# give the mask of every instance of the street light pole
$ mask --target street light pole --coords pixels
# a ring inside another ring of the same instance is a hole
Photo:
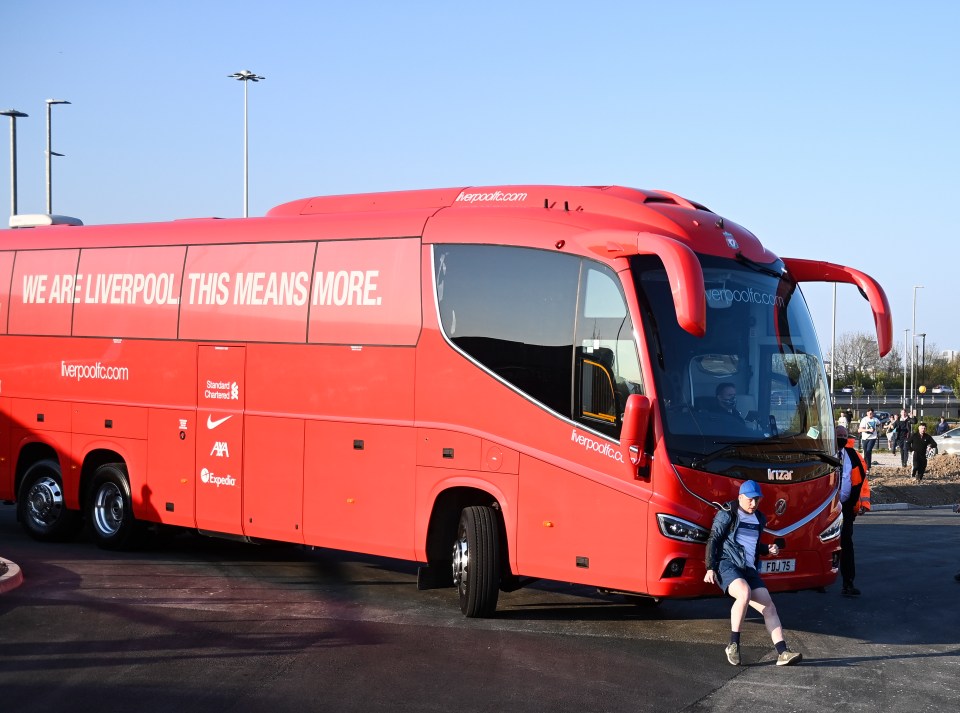
[[[831,353],[830,384],[830,393],[834,395],[835,385],[835,364],[836,356],[835,352],[836,344],[836,317],[837,295],[837,283],[833,283],[833,303],[832,326]]]
[[[921,366],[919,384],[923,385],[925,377],[925,341],[926,333],[921,333],[916,336],[921,338],[921,353],[920,351]]]
[[[27,114],[14,109],[9,109],[0,111],[0,115],[9,116],[11,121],[10,138],[11,147],[10,151],[11,155],[11,216],[17,215],[17,154],[16,131],[16,122],[17,118],[27,118]]]
[[[53,152],[51,146],[51,107],[55,104],[70,104],[71,102],[65,100],[47,99],[46,102],[46,206],[47,214],[53,214],[52,201],[52,156],[63,156],[63,154]]]
[[[910,402],[912,407],[915,403],[915,378],[916,364],[915,341],[910,344],[911,358]],[[916,315],[917,293],[917,289],[923,289],[923,286],[913,286],[913,320],[911,333],[916,336]]]
[[[905,329],[903,364],[903,382],[902,405],[902,409],[908,409],[907,394],[907,365],[908,361],[907,356],[908,345],[911,344],[910,339],[910,329]]]
[[[247,70],[244,70],[227,76],[243,82],[244,86],[244,201],[243,216],[248,218],[248,113],[247,109],[248,105],[248,94],[247,85],[249,81],[257,82],[265,78]]]

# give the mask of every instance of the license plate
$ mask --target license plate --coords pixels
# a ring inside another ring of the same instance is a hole
[[[787,573],[796,571],[796,559],[779,559],[775,560],[761,560],[760,573]]]

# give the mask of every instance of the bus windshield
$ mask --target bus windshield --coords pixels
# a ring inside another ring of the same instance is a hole
[[[699,339],[678,326],[666,272],[655,258],[641,256],[633,259],[633,271],[664,416],[664,433],[671,457],[713,470],[709,465],[717,456],[735,451],[739,459],[769,458],[773,451],[811,460],[835,453],[835,437],[826,376],[810,314],[798,286],[782,273],[780,261],[764,266],[749,261],[700,256],[704,276],[707,310],[706,335]]]

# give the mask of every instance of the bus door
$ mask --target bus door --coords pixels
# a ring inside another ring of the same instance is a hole
[[[198,352],[198,375],[196,461],[196,522],[198,530],[225,533],[242,534],[242,482],[244,407],[244,381],[245,351],[243,347],[209,346],[200,345]]]

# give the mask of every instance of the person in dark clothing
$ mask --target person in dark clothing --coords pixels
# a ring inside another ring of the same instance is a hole
[[[736,386],[728,381],[718,385],[715,391],[716,401],[711,403],[706,410],[717,420],[716,425],[720,427],[722,431],[737,434],[746,433],[747,427],[744,417],[737,409],[737,393]]]
[[[767,545],[759,541],[766,523],[766,518],[757,508],[762,493],[757,482],[747,480],[740,486],[738,500],[724,504],[714,518],[706,548],[706,573],[703,581],[718,586],[736,600],[731,609],[731,639],[724,652],[730,664],[740,666],[740,632],[749,606],[761,614],[778,654],[776,666],[794,665],[802,660],[802,654],[790,651],[784,639],[781,623],[771,596],[757,570],[757,554],[777,555],[780,551],[777,543]]]
[[[715,390],[716,402],[712,405],[710,410],[715,413],[723,414],[743,424],[744,419],[743,415],[737,410],[737,392],[736,387],[733,383],[725,382],[718,385]]]
[[[854,448],[852,439],[848,439],[848,432],[843,426],[836,426],[836,436],[840,448],[836,456],[841,460],[841,477],[840,496],[843,519],[840,538],[841,551],[840,556],[840,569],[843,586],[841,592],[843,596],[852,597],[858,596],[862,593],[854,584],[856,572],[853,536],[853,525],[859,511],[860,495],[866,475],[865,464],[858,451]]]
[[[927,465],[927,452],[928,448],[932,448],[935,453],[938,450],[937,445],[932,436],[926,432],[926,424],[921,422],[918,426],[918,432],[913,434],[908,442],[909,450],[913,452],[913,467],[912,476],[918,483],[921,482]]]
[[[915,422],[915,419],[909,415],[905,409],[901,411],[900,418],[897,423],[896,432],[896,441],[901,451],[901,459],[902,467],[907,467],[908,451],[908,442],[912,434],[912,429]]]
[[[942,435],[950,430],[950,426],[945,417],[940,417],[940,420],[935,429],[935,435]]]

